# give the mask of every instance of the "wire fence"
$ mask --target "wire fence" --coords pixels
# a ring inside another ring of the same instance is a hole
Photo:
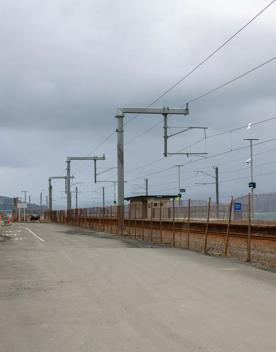
[[[254,218],[255,214],[269,214],[274,203],[267,198],[263,201],[263,197],[247,195],[248,196],[237,198],[231,197],[229,204],[223,203],[218,205],[210,200],[201,202],[195,200],[143,203],[133,202],[122,208],[118,206],[100,207],[54,211],[47,215],[54,222],[82,227],[89,230],[129,236],[153,243],[169,245],[173,247],[183,248],[210,254],[235,257],[247,261],[253,261],[265,268],[276,268],[276,222],[273,218],[265,219]],[[124,220],[122,228],[120,215],[124,211]]]
[[[159,201],[145,202],[139,201],[131,202],[123,207],[125,220],[148,220],[185,221],[198,221],[225,222],[229,221],[237,223],[242,223],[249,222],[258,224],[276,224],[276,193],[266,194],[255,195],[249,194],[242,197],[231,197],[228,203],[226,202],[217,204],[210,199],[205,201],[193,200],[179,200],[164,202]],[[85,208],[79,209],[72,209],[69,213],[63,210],[51,212],[53,217],[73,217],[84,216],[88,218],[104,218],[117,219],[118,215],[118,206],[114,206]]]

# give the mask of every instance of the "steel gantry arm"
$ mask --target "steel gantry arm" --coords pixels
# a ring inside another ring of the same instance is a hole
[[[172,109],[168,107],[158,108],[120,108],[118,109],[115,117],[117,118],[117,166],[118,188],[118,230],[121,235],[124,231],[124,140],[123,119],[126,114],[136,114],[140,115],[144,114],[155,115],[163,115],[164,121],[164,139],[167,143],[168,135],[167,129],[168,131],[167,121],[168,115],[182,115],[186,116],[190,113],[187,105],[186,108]],[[167,156],[166,144],[165,142],[164,151],[164,155]]]
[[[48,208],[50,213],[52,210],[52,202],[53,204],[52,195],[52,180],[55,179],[61,179],[65,180],[65,190],[66,188],[66,184],[67,176],[51,176],[53,177],[49,177],[48,181],[49,185],[48,187],[49,197],[48,195],[49,199],[49,203]],[[71,179],[75,178],[73,177],[75,176],[71,176]]]
[[[96,184],[97,180],[97,168],[96,170],[97,165],[98,164],[96,164],[98,160],[105,160],[105,156],[103,153],[103,156],[82,157],[73,157],[71,156],[66,159],[67,166],[66,171],[67,169],[66,187],[67,201],[67,210],[70,210],[71,208],[71,187],[70,183],[71,165],[71,161],[94,161],[94,181]]]

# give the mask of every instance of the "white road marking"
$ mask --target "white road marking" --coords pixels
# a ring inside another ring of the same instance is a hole
[[[2,235],[6,237],[17,236],[17,234],[9,232],[3,232],[3,234]]]
[[[223,268],[219,268],[219,270],[228,271],[234,271],[239,270],[237,268],[229,267],[225,267]]]
[[[42,242],[45,242],[45,240],[40,237],[30,229],[26,227],[24,228],[27,230],[34,236]]]

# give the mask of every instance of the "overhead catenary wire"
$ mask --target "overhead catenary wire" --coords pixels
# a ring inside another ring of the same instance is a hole
[[[240,33],[245,29],[256,19],[263,13],[271,6],[275,3],[276,0],[273,0],[263,8],[232,35],[228,38],[218,47],[213,51],[193,68],[189,71],[181,78],[168,88],[161,94],[151,103],[145,108],[147,108],[151,107],[153,105],[170,92],[189,77],[209,60],[214,56]],[[132,120],[136,118],[138,116],[133,116]]]
[[[176,180],[172,180],[170,181],[159,183],[154,182],[154,183],[155,184],[151,185],[151,189],[155,190],[160,188],[160,186],[173,185],[175,185],[179,182]],[[228,174],[235,173],[239,171],[243,172],[248,171],[248,167],[244,167],[244,168],[235,169],[231,170],[223,170],[223,175]],[[255,168],[259,168],[263,166],[274,164],[276,163],[276,160],[271,160],[269,161],[264,163],[258,164],[255,165]],[[194,179],[195,179],[196,176],[192,175],[193,176],[187,176],[186,174],[185,179],[185,183],[187,180]],[[189,174],[194,174],[198,172],[198,170],[191,170],[190,169]],[[243,177],[243,176],[240,177],[243,179],[245,179],[249,177],[247,176]],[[255,155],[264,153],[262,152],[258,153],[255,153]],[[175,176],[175,173],[172,174],[170,174]],[[222,181],[219,183],[223,183],[223,179]],[[235,179],[237,178],[233,179],[231,180],[237,180]]]
[[[229,80],[214,88],[200,95],[189,100],[184,104],[180,106],[182,108],[191,104],[207,96],[212,94],[221,89],[226,87],[227,86],[252,73],[256,71],[266,65],[276,60],[276,56],[273,57],[258,65],[246,71],[230,80]],[[126,145],[136,140],[152,130],[156,127],[162,124],[162,121],[159,121],[153,125],[129,140],[125,143]]]
[[[183,167],[190,164],[199,162],[203,160],[210,159],[220,156],[230,153],[236,152],[241,150],[245,150],[249,148],[248,144],[247,146],[243,146],[239,147],[229,150],[224,151],[210,155],[207,156],[202,159],[198,159],[192,160],[186,163],[182,164]],[[142,178],[165,172],[172,169],[173,168],[175,168],[175,165],[173,165],[163,169],[154,171],[150,173],[142,175],[143,176],[138,176],[134,178],[128,180],[129,182]],[[256,143],[253,145],[256,146],[261,145],[275,141],[276,141],[276,136],[275,138],[271,138],[267,140]]]
[[[247,124],[242,125],[242,126],[219,132],[213,134],[200,139],[196,141],[191,144],[184,147],[178,150],[178,152],[181,152],[186,149],[196,145],[206,140],[215,138],[226,134],[233,133],[244,129],[249,125]],[[132,172],[152,165],[165,159],[162,157],[146,163],[140,166],[139,166],[126,170],[128,172]],[[276,120],[276,116],[272,116],[272,117],[261,120],[256,122],[252,122],[251,124],[251,128],[258,125],[269,122],[275,120]]]
[[[244,77],[255,71],[272,62],[275,60],[276,60],[276,56],[273,57],[258,65],[241,74],[226,82],[202,94],[187,101],[182,107],[187,106],[185,105],[190,104],[203,98],[227,86]]]
[[[245,180],[248,179],[248,176],[240,176],[242,177],[238,177],[229,179],[225,179],[220,181],[220,184],[232,182],[241,180]],[[274,175],[276,174],[276,171],[271,171],[273,172],[268,172],[256,174],[255,177],[262,177]],[[186,186],[188,189],[198,187],[196,188],[203,187],[206,185],[199,184],[191,184]],[[162,191],[165,191],[172,190],[172,187],[164,189],[162,186]],[[157,192],[156,190],[155,193]]]
[[[185,76],[181,80],[177,81],[174,85],[170,87],[150,104],[147,106],[149,107],[159,100],[168,93],[189,76],[198,68],[201,66],[213,56],[230,41],[237,35],[269,7],[273,4],[276,0],[272,1],[256,15],[227,40],[219,47]],[[233,79],[197,97],[190,100],[189,103],[194,102],[226,86],[241,78],[263,66],[276,59],[275,57],[263,63],[236,77]],[[162,123],[159,122],[148,129],[144,131],[137,136],[132,138],[131,140],[127,141],[127,143],[131,143],[133,141],[137,139],[149,131],[150,131]],[[93,151],[93,152],[97,150],[108,141],[111,137],[115,135],[116,132],[114,131],[105,138]],[[153,165],[153,162],[149,163]],[[164,159],[162,158],[157,161]]]
[[[235,82],[244,77],[270,63],[276,59],[276,56],[275,56],[258,65],[254,67],[226,82],[202,94],[198,96],[187,101],[185,104],[181,105],[181,109],[182,108],[191,104],[192,103],[197,101],[207,96],[212,94],[221,89]],[[160,121],[159,121],[153,125],[129,140],[125,143],[126,145],[133,142],[134,141],[141,137],[155,128],[159,126],[164,122]]]
[[[182,152],[184,150],[188,148],[190,148],[200,143],[213,138],[221,136],[227,134],[236,132],[244,129],[248,127],[248,124],[246,124],[236,128],[225,131],[218,132],[214,134],[205,137],[200,139],[185,147],[181,148],[178,152]],[[276,116],[274,116],[257,122],[253,122],[251,123],[251,127],[256,126],[260,124],[276,120]]]
[[[208,61],[213,57],[222,49],[234,39],[254,21],[275,3],[276,0],[273,0],[264,7],[259,11],[243,25],[220,45],[202,60],[182,77],[173,84],[162,93],[149,104],[147,105],[145,109],[149,108],[152,106],[183,82]],[[108,135],[91,153],[95,152],[97,150],[109,140],[116,132],[114,131]],[[125,125],[130,123],[134,120],[140,115],[135,115],[127,121],[126,121]],[[156,127],[159,123],[149,128],[140,135],[142,135],[148,131]],[[141,136],[135,137],[132,139],[135,140]],[[132,140],[127,142],[130,143]]]
[[[236,132],[243,129],[247,127],[249,125],[243,125],[241,126],[233,129],[233,128],[229,130],[216,133],[207,137],[208,138],[214,138],[223,135],[223,134]],[[251,127],[255,126],[253,125],[258,125],[269,122],[276,119],[276,117],[274,116],[263,120],[251,123]],[[150,162],[146,164],[146,166],[152,165],[153,164],[159,161],[163,160],[163,158],[159,158],[159,159]],[[131,171],[143,168],[145,165],[142,166],[138,167],[132,169],[126,171]],[[172,166],[162,170],[160,170],[165,172],[166,171],[174,168],[174,166]],[[219,162],[218,166],[229,162],[233,162],[237,160],[237,159],[226,162],[220,163]],[[261,154],[265,153],[264,152],[258,153],[257,151],[256,155]],[[186,163],[186,165],[189,164],[195,161],[189,161],[191,162]],[[275,150],[273,149],[269,149],[267,152]],[[136,178],[137,179],[144,177],[145,176],[141,176]],[[229,153],[232,151],[230,150],[225,152]],[[243,147],[243,149],[247,149],[247,147]],[[160,172],[158,170],[157,174],[162,172]],[[128,181],[130,182],[133,180],[131,179]],[[148,173],[146,176],[150,176]],[[206,158],[202,159],[205,160]],[[156,172],[153,173],[156,174]],[[201,141],[196,141],[199,142]],[[262,143],[264,142],[259,142]]]

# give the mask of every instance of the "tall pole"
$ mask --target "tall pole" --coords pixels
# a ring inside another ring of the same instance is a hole
[[[105,187],[102,187],[102,204],[104,210],[105,207]]]
[[[72,205],[72,196],[71,191],[70,180],[72,177],[70,176],[71,172],[70,167],[71,169],[71,161],[78,160],[86,161],[91,160],[95,161],[94,162],[94,179],[95,183],[97,182],[96,163],[97,160],[105,160],[105,156],[104,153],[102,157],[95,156],[91,157],[87,157],[77,156],[75,157],[71,156],[67,157],[66,161],[67,165],[66,169],[67,173],[66,180],[66,192],[65,192],[67,195],[67,210],[70,210]]]
[[[31,195],[29,195],[29,217],[31,214]]]
[[[124,114],[116,115],[117,119],[117,163],[118,193],[117,198],[118,196],[118,233],[122,235],[124,231],[124,137],[123,124]]]
[[[75,190],[75,195],[76,209],[78,209],[78,188],[76,185]]]
[[[67,202],[67,210],[71,210],[71,195],[70,178],[71,178],[70,175],[70,165],[71,161],[69,160],[67,160],[66,163],[67,163],[67,167],[66,169],[67,173],[66,184]]]
[[[181,191],[181,167],[184,165],[176,165],[176,166],[178,169],[178,192],[180,195]],[[181,198],[179,196],[179,202],[178,200],[179,208],[181,203]]]
[[[48,182],[49,182],[48,187],[48,202],[46,197],[46,202],[50,213],[53,209],[53,191],[52,180],[55,179],[60,179],[65,180],[65,193],[67,193],[67,176],[51,176],[53,177],[49,177]],[[75,177],[73,176],[69,177],[72,179]]]
[[[52,186],[51,179],[50,177],[48,181],[49,181],[48,193],[49,191],[49,207],[48,205],[49,212],[52,212]]]
[[[113,186],[114,200],[114,206],[116,203],[116,181],[113,181]]]
[[[24,190],[23,190],[20,192],[24,193],[24,203],[28,202],[27,201],[27,199],[26,195],[28,191]]]
[[[180,193],[181,185],[181,173],[180,169],[182,165],[176,165],[176,166],[178,169],[178,193]]]
[[[148,196],[148,185],[149,187],[148,182],[148,178],[146,178],[145,181],[146,192],[146,196]]]
[[[251,203],[250,201],[251,216],[253,219],[254,215],[254,186],[253,188],[254,179],[253,166],[254,168],[253,161],[253,141],[257,141],[259,139],[253,138],[249,138],[247,139],[243,139],[249,141],[250,145],[250,176],[251,188]]]
[[[43,196],[42,192],[40,192],[40,215],[42,215],[42,208]]]
[[[216,195],[216,210],[217,220],[219,217],[219,174],[218,167],[215,167],[215,173]]]
[[[116,119],[117,117],[117,166],[118,188],[118,233],[123,235],[124,225],[124,141],[123,120],[125,114],[135,114],[141,115],[148,114],[152,115],[156,114],[159,115],[163,115],[164,121],[164,139],[165,143],[164,152],[164,156],[167,156],[166,142],[168,138],[167,131],[167,115],[189,115],[189,110],[187,106],[186,109],[170,109],[169,107],[157,108],[151,108],[147,107],[145,108],[121,108],[117,110]]]
[[[168,141],[168,121],[167,114],[164,113],[163,115],[164,119],[164,154],[163,152],[164,157],[167,157],[168,155],[168,147],[167,149]]]
[[[253,175],[253,141],[251,138],[250,143],[250,173],[250,177],[252,183],[254,178]],[[252,217],[254,217],[254,209],[253,205],[254,199],[254,189],[255,188],[251,187],[251,207]]]
[[[98,182],[97,181],[97,173],[96,162],[96,158],[94,161],[94,183]]]

